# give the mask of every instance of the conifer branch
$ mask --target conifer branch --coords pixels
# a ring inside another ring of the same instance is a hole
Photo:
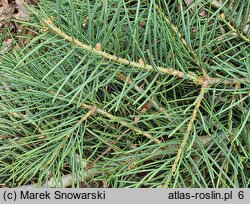
[[[248,43],[250,43],[250,38],[245,35],[234,27],[231,23],[227,21],[224,13],[223,13],[219,15],[219,19],[226,23],[227,27],[234,33],[236,34],[241,38]]]
[[[179,147],[176,157],[174,161],[174,163],[170,171],[171,171],[168,179],[169,179],[173,176],[171,175],[175,175],[177,169],[180,161],[183,155],[183,151],[188,140],[194,122],[198,111],[205,94],[207,86],[207,84],[205,84],[201,89],[201,90],[196,102],[195,107],[192,114],[191,118],[188,124],[187,129],[184,136],[182,141]]]
[[[99,44],[95,48],[89,45],[83,43],[73,37],[68,35],[54,25],[50,19],[49,20],[43,19],[42,24],[45,25],[53,32],[60,37],[74,45],[92,53],[99,55],[108,60],[121,64],[130,66],[144,70],[151,71],[156,71],[156,70],[152,65],[139,62],[130,61],[127,59],[118,57],[118,56],[110,54],[106,52],[101,50]],[[181,71],[173,69],[175,68],[168,67],[168,68],[157,66],[157,70],[162,73],[169,75],[175,76],[182,79],[187,79],[193,82],[197,85],[203,86],[204,82],[204,79],[194,74],[184,73]],[[210,77],[209,84],[210,85],[214,85],[218,83],[221,84],[230,84],[246,83],[250,83],[250,80],[247,78],[242,78],[238,81],[234,79],[233,79],[211,78]]]
[[[128,128],[135,132],[144,136],[158,144],[162,142],[159,139],[155,138],[154,137],[154,136],[149,133],[146,132],[137,127],[134,126],[125,121],[123,118],[117,117],[101,109],[100,109],[93,105],[82,104],[81,107],[85,109],[94,110],[99,114],[104,116],[115,122],[119,123],[123,126]]]
[[[210,2],[212,6],[218,9],[222,9],[223,13],[222,12],[219,16],[220,20],[223,20],[231,31],[238,35],[240,37],[247,42],[250,43],[250,38],[246,35],[243,34],[247,34],[247,31],[249,27],[249,24],[245,25],[245,26],[242,30],[242,32],[241,32],[237,30],[236,29],[233,24],[233,21],[234,19],[229,22],[226,19],[225,11],[226,11],[225,7],[223,7],[223,3],[220,2],[216,0],[214,0]],[[235,12],[235,14],[238,14],[234,11],[231,11],[231,8],[230,11],[231,12]],[[250,20],[250,14],[248,20],[249,22]]]

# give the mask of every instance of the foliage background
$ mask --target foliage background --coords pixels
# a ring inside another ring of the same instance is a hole
[[[31,184],[38,186],[67,186],[78,187],[83,184],[90,187],[249,187],[249,153],[250,147],[249,114],[250,38],[249,19],[250,1],[246,0],[239,1],[227,0],[222,2],[197,0],[190,4],[185,1],[133,0],[103,1],[91,0],[63,0],[49,1],[45,0],[30,9],[32,16],[30,20],[21,24],[33,32],[35,37],[21,36],[29,41],[27,45],[15,48],[1,55],[0,72],[0,182],[6,186],[12,187]],[[127,65],[116,60],[109,60],[106,53],[134,62]],[[151,65],[149,69],[142,68],[144,64]],[[91,49],[85,49],[83,45],[90,45]],[[55,30],[55,26],[61,30]]]

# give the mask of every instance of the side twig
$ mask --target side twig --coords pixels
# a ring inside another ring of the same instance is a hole
[[[144,136],[158,144],[162,142],[161,141],[153,136],[153,135],[144,131],[139,128],[132,125],[125,121],[123,118],[117,117],[103,110],[98,108],[93,105],[82,104],[81,106],[82,108],[92,110],[93,108],[96,112],[97,113],[102,115],[110,119],[115,122],[119,123],[123,126],[128,128],[133,131]]]
[[[176,174],[176,171],[178,167],[179,162],[181,159],[183,155],[183,151],[188,140],[190,132],[191,132],[192,128],[194,122],[198,111],[201,104],[201,102],[204,97],[206,91],[207,85],[205,84],[201,89],[201,90],[196,102],[195,107],[192,114],[191,118],[188,124],[187,129],[184,136],[182,141],[179,147],[174,163],[171,168],[169,176],[166,183],[168,183],[172,177],[172,176]]]
[[[228,12],[233,12],[232,9],[229,9],[222,5],[224,4],[216,0],[214,0],[209,3],[214,7],[218,9],[220,9],[224,12],[223,13],[219,15],[220,20],[223,20],[231,31],[239,35],[239,37],[240,37],[247,42],[250,43],[250,39],[247,35],[247,32],[249,28],[249,24],[245,25],[245,26],[242,30],[242,32],[237,31],[235,27],[234,26],[234,22],[233,24],[234,19],[232,19],[229,23],[226,19],[226,15],[225,17],[226,10]],[[249,16],[248,21],[250,21],[250,17]]]

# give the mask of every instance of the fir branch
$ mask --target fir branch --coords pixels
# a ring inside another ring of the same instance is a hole
[[[172,176],[176,174],[176,171],[183,156],[183,152],[186,144],[188,140],[190,132],[192,131],[193,124],[195,120],[196,116],[200,106],[205,94],[208,84],[205,84],[201,89],[199,96],[198,95],[194,110],[193,111],[191,118],[188,124],[187,129],[184,136],[182,141],[178,149],[178,151],[175,159],[171,169],[168,177],[167,182],[168,183]]]
[[[156,110],[160,112],[164,112],[164,113],[168,119],[169,115],[166,113],[165,112],[165,108],[164,108],[152,97],[150,100],[150,102]],[[127,77],[126,75],[125,77],[125,75],[121,73],[117,73],[116,77],[117,75],[117,79],[118,78],[122,81],[124,82]],[[134,87],[138,93],[142,92],[143,90],[143,89],[136,85]],[[132,84],[132,81],[129,77],[128,82],[130,84]]]
[[[124,58],[121,58],[117,56],[108,53],[100,50],[99,46],[95,46],[95,48],[85,44],[74,38],[68,35],[52,24],[50,20],[43,19],[43,23],[49,28],[57,35],[68,41],[74,45],[79,47],[85,50],[101,56],[107,59],[115,62],[120,64],[132,66],[138,68],[149,71],[155,71],[155,70],[152,65],[146,64],[139,62],[130,61]],[[157,69],[162,73],[163,73],[179,77],[180,78],[186,78],[193,81],[197,84],[198,78],[199,77],[189,74],[185,75],[183,72],[170,68],[158,67],[157,65]]]
[[[96,163],[97,162],[109,152],[112,150],[112,147],[108,147],[104,152],[101,152],[103,153],[99,155],[90,165],[86,167],[86,171],[87,171],[93,167]],[[123,136],[119,136],[116,140],[115,143],[117,143],[122,137]],[[131,129],[127,129],[124,133],[125,134]]]
[[[243,29],[242,30],[243,32],[238,31],[234,26],[233,23],[234,25],[233,21],[236,19],[232,19],[228,21],[227,21],[225,13],[228,9],[224,5],[224,3],[222,3],[216,0],[213,0],[210,2],[212,6],[223,11],[224,12],[219,15],[218,14],[219,19],[226,23],[226,24],[231,31],[236,34],[241,38],[247,42],[249,43],[250,42],[250,38],[246,35],[243,34],[247,34],[247,31],[249,27],[249,24],[245,25]],[[229,11],[230,13],[233,12],[232,9],[229,9]],[[250,21],[250,15],[249,13],[248,21]],[[235,16],[237,13],[238,12],[235,12]]]
[[[200,63],[198,58],[195,53],[194,53],[192,49],[191,50],[188,44],[182,35],[179,31],[177,27],[172,23],[171,22],[168,18],[161,10],[157,4],[156,7],[157,10],[163,18],[167,24],[172,30],[181,41],[183,45],[186,49],[191,55],[193,58],[193,59],[198,66],[200,66]]]
[[[98,1],[73,1],[69,5],[67,0],[55,1],[45,0],[34,11],[35,17],[22,25],[41,29],[41,19],[56,18],[43,23],[43,29],[26,46],[7,52],[1,57],[0,68],[0,136],[0,182],[9,187],[13,187],[37,183],[31,187],[78,187],[83,181],[88,185],[95,181],[103,187],[156,187],[160,186],[177,187],[249,187],[248,175],[249,163],[249,124],[249,73],[249,43],[239,36],[238,31],[245,35],[242,30],[248,24],[249,0],[244,0],[240,3],[233,1],[224,1],[217,10],[210,2],[201,1],[190,4],[185,1],[186,6],[180,1],[107,1],[104,5]],[[225,14],[225,20],[218,16],[219,12]],[[228,27],[227,20],[233,28]]]
[[[92,53],[102,56],[102,57],[120,64],[132,66],[141,69],[149,71],[156,71],[156,70],[152,65],[139,62],[130,61],[124,58],[121,58],[103,51],[99,48],[97,49],[81,42],[73,37],[68,35],[58,28],[52,23],[51,19],[43,19],[42,21],[44,26],[45,25],[53,32],[57,35],[73,44],[74,45]],[[157,70],[163,73],[174,76],[179,77],[177,78],[187,79],[194,82],[195,84],[200,85],[202,86],[204,83],[204,79],[197,76],[192,73],[193,74],[186,74],[181,71],[177,70],[173,68],[167,68],[156,66]],[[210,78],[209,83],[210,85],[214,85],[218,83],[223,84],[227,84],[246,83],[250,83],[250,80],[247,78],[243,78],[238,81],[234,79]]]
[[[126,127],[137,133],[142,135],[153,141],[158,144],[162,142],[159,139],[155,138],[154,137],[154,136],[146,132],[145,132],[139,128],[132,125],[125,121],[123,118],[117,117],[101,109],[100,109],[93,105],[82,104],[81,107],[85,109],[94,110],[98,113],[108,118],[113,121],[121,124],[121,125]]]
[[[22,120],[26,121],[35,127],[37,131],[43,135],[42,137],[47,137],[47,136],[42,129],[38,126],[34,120],[30,119],[28,112],[25,116],[24,114],[9,110],[7,108],[0,104],[0,108],[5,111],[8,112],[10,117],[14,117],[16,119]],[[1,95],[2,100],[7,100],[6,97],[2,96]],[[11,92],[11,90],[7,89],[8,92]],[[3,85],[6,86],[5,83],[2,82]]]
[[[248,43],[250,43],[250,38],[246,36],[241,32],[234,27],[231,23],[227,21],[224,13],[223,13],[219,15],[219,19],[224,22],[231,31],[236,34],[241,38]],[[243,30],[245,30],[244,28]]]

